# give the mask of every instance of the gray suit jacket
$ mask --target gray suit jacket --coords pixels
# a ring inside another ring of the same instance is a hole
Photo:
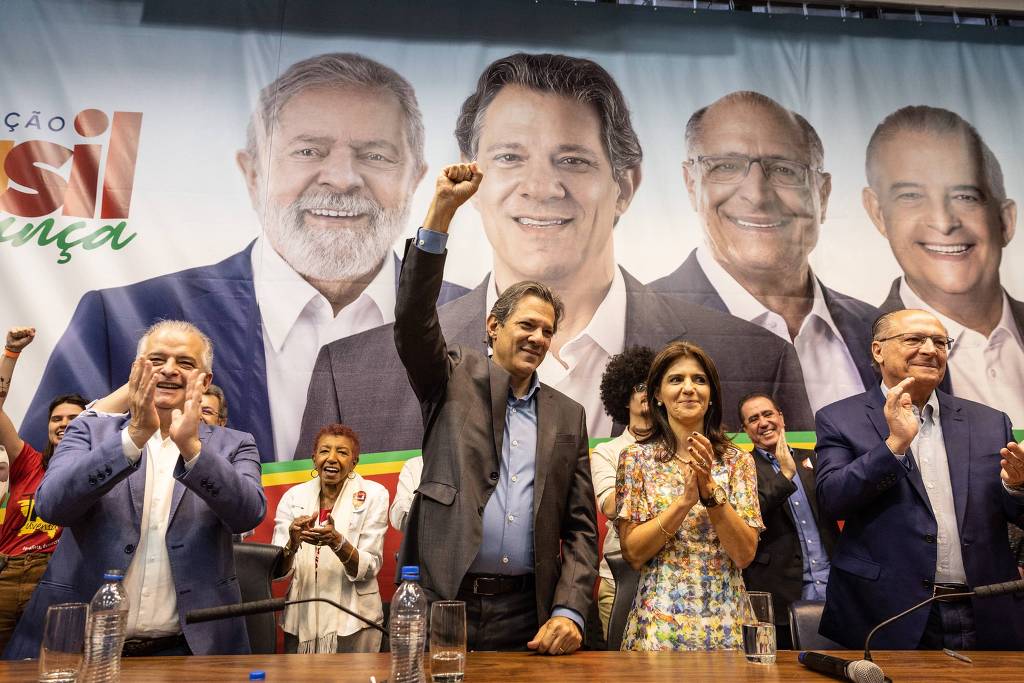
[[[738,318],[690,303],[680,296],[654,292],[623,270],[626,288],[625,346],[643,345],[658,349],[674,339],[686,339],[699,345],[711,355],[721,375],[726,421],[732,421],[739,398],[753,391],[769,393],[783,409],[790,429],[805,430],[813,429],[813,417],[805,392],[803,379],[794,347],[774,334]],[[328,344],[321,349],[312,376],[295,459],[310,458],[316,433],[325,423],[342,422],[359,432],[362,453],[419,449],[423,433],[415,396],[410,392],[406,373],[395,349],[392,325],[386,325]],[[486,316],[486,281],[468,294],[436,310],[447,343],[486,353],[484,328]],[[616,425],[612,435],[620,434],[625,425]],[[594,367],[595,373],[603,373],[604,367]]]
[[[3,656],[9,660],[38,656],[46,611],[50,604],[91,601],[107,569],[127,570],[139,545],[146,480],[146,455],[133,466],[124,455],[120,435],[129,418],[91,415],[80,416],[71,423],[45,474],[36,494],[36,510],[40,517],[64,527],[59,543]],[[179,615],[185,637],[194,655],[248,654],[250,649],[243,617],[186,625],[183,616],[192,609],[239,603],[240,591],[233,558],[232,534],[246,532],[261,523],[267,507],[261,481],[260,460],[251,434],[200,424],[201,454],[189,471],[178,458],[166,542]]]
[[[410,246],[403,267],[396,306],[395,343],[421,407],[425,431],[423,442],[423,474],[410,511],[399,564],[419,564],[423,586],[435,596],[452,600],[482,543],[484,507],[497,486],[510,376],[479,350],[447,345],[435,311],[446,256],[431,254]],[[589,446],[583,407],[542,383],[537,396],[537,442],[534,491],[534,550],[537,620],[544,624],[555,606],[568,607],[586,616],[597,572],[597,538],[595,505],[589,467]]]

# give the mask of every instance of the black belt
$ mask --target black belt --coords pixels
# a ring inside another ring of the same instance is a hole
[[[123,656],[128,657],[138,657],[149,656],[171,648],[183,645],[188,648],[187,642],[183,634],[179,634],[171,636],[154,638],[137,638],[127,639],[124,644],[122,652]]]
[[[955,594],[969,593],[971,590],[967,585],[958,583],[933,583],[933,597],[939,598],[939,601],[943,601],[944,596]]]
[[[492,596],[528,590],[534,587],[534,574],[528,574],[511,576],[507,575],[466,574],[460,586],[460,592],[481,596]]]

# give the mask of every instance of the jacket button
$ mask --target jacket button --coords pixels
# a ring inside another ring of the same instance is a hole
[[[490,480],[495,482],[499,480],[499,476],[498,472],[491,472],[489,476]]]
[[[208,478],[203,478],[200,483],[201,485],[205,487],[208,486],[209,482]]]
[[[127,554],[131,554],[135,551],[135,546],[131,544],[129,544],[124,547],[124,552]]]
[[[112,469],[108,463],[105,468],[105,473],[108,475],[112,474]]]
[[[924,541],[927,543],[932,544],[936,542],[936,536],[931,534],[928,534],[924,536]]]
[[[927,589],[931,590],[933,586],[933,581],[929,579],[923,579],[922,582],[923,587]]]
[[[95,477],[94,476],[90,476],[88,480],[90,485],[96,485],[97,481]]]

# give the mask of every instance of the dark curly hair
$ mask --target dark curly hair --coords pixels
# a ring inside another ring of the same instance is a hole
[[[634,386],[645,381],[656,353],[651,348],[644,346],[633,346],[626,349],[610,359],[601,379],[600,388],[600,396],[605,411],[616,423],[628,425],[629,421],[628,407],[632,396]]]

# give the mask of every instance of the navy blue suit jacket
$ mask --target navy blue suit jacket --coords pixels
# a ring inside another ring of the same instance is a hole
[[[879,378],[873,367],[870,353],[872,324],[881,313],[874,306],[828,288],[819,279],[818,283],[822,290],[827,308],[844,340],[865,387],[870,387],[879,382]],[[692,303],[729,314],[728,308],[700,266],[694,249],[679,268],[668,275],[653,282],[648,286],[654,291],[682,296]]]
[[[909,470],[894,457],[884,441],[890,433],[883,412],[884,399],[878,386],[864,393],[837,402],[817,411],[816,424],[818,467],[816,476],[818,505],[825,515],[846,521],[832,558],[825,610],[820,625],[821,634],[853,649],[863,647],[865,637],[873,626],[931,596],[937,557],[937,526],[913,452],[908,450]],[[1007,538],[1006,523],[1024,519],[1024,499],[1012,497],[1001,484],[999,450],[1013,439],[1008,416],[991,408],[938,391],[940,420],[948,462],[963,559],[969,586],[1004,582],[1020,578]],[[974,600],[978,650],[1024,648],[1024,595]],[[879,631],[871,643],[883,649],[915,649],[925,630],[929,609],[924,608]]]
[[[46,610],[52,603],[89,602],[102,583],[105,569],[127,570],[139,544],[146,485],[146,456],[133,466],[124,455],[120,434],[129,417],[86,414],[72,421],[52,458],[36,494],[36,510],[41,518],[64,527],[59,543],[3,655],[7,660],[38,656]],[[234,562],[232,535],[254,529],[265,516],[267,502],[262,488],[260,461],[251,434],[200,424],[201,453],[189,471],[178,456],[166,540],[180,621],[193,654],[248,654],[250,649],[243,617],[185,626],[183,617],[189,610],[241,602]]]
[[[152,324],[164,318],[191,321],[212,339],[214,348],[214,380],[224,391],[230,408],[229,425],[253,435],[264,462],[291,458],[291,452],[276,458],[268,394],[261,318],[254,291],[250,246],[216,264],[184,270],[125,286],[87,292],[82,298],[65,333],[55,347],[22,424],[21,435],[29,443],[42,446],[47,442],[47,404],[58,394],[76,392],[90,399],[104,396],[127,381],[139,338]],[[467,289],[445,282],[441,294],[442,303],[467,293]],[[397,286],[398,260],[395,256]]]

